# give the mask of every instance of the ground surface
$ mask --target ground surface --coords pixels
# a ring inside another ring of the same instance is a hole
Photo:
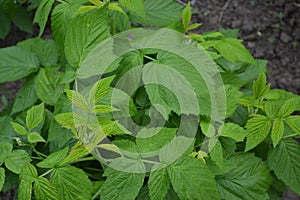
[[[295,93],[300,94],[300,4],[300,0],[191,0],[193,8],[196,9],[198,14],[195,15],[193,20],[204,24],[199,30],[201,32],[216,30],[223,28],[236,28],[240,29],[240,38],[244,40],[244,44],[249,48],[253,55],[257,58],[269,60],[268,67],[270,71],[268,78],[273,88],[281,88]],[[13,28],[9,36],[4,41],[0,41],[0,47],[4,47],[16,44],[19,41],[32,36],[21,32]],[[20,86],[21,82],[7,83],[3,84],[4,87],[14,94],[17,92],[17,88]],[[285,199],[300,199],[300,198],[290,192],[286,192]],[[11,198],[3,196],[0,193],[0,200],[6,200]],[[0,97],[5,94],[4,89],[0,87]],[[186,0],[177,0],[183,4]],[[36,37],[37,31],[34,32]],[[5,95],[9,98],[9,95]]]

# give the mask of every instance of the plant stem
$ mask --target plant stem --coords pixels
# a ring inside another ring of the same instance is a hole
[[[93,157],[88,157],[79,159],[78,160],[73,162],[73,163],[77,162],[90,161],[97,160]]]
[[[38,177],[43,177],[47,175],[53,171],[53,169],[51,169],[47,171]]]
[[[150,60],[155,61],[157,60],[153,58],[146,55],[144,55],[144,57]]]

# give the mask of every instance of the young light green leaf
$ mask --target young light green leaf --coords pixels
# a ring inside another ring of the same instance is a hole
[[[185,30],[187,30],[188,27],[191,20],[192,12],[191,14],[190,0],[187,5],[184,9],[182,13],[182,22]]]
[[[227,137],[234,139],[234,140],[239,142],[243,141],[247,134],[246,130],[243,129],[243,128],[236,124],[232,123],[226,123],[219,128],[219,132],[220,136]]]
[[[260,159],[256,157],[252,154],[238,154],[229,159],[237,166],[229,172],[225,174],[219,175],[216,178],[219,191],[222,199],[238,200],[243,199],[247,200],[260,199],[265,199],[265,196],[270,184],[272,183],[272,179],[269,172],[268,168]]]
[[[5,182],[5,172],[4,168],[0,167],[0,191],[2,191],[2,188]]]
[[[29,130],[31,130],[36,127],[43,121],[44,117],[44,103],[41,103],[40,105],[34,106],[27,111],[26,120],[26,126],[27,126]]]
[[[63,166],[65,167],[55,168],[52,174],[51,175],[50,181],[54,187],[56,187],[60,196],[61,199],[70,200],[71,200],[75,199],[82,200],[92,199],[91,193],[92,189],[92,185],[91,182],[86,174],[82,170],[72,166]]]
[[[44,31],[48,17],[50,13],[52,6],[55,1],[56,0],[42,0],[39,5],[37,10],[35,14],[33,23],[38,23],[40,28],[39,35],[40,38],[41,36]]]
[[[27,137],[28,141],[31,143],[43,142],[46,143],[45,139],[38,133],[36,132],[31,132]]]
[[[89,109],[86,99],[79,93],[73,90],[65,90],[65,92],[67,96],[67,97],[72,103],[73,104],[79,108],[83,110],[88,112],[89,110]]]
[[[137,196],[143,184],[145,175],[140,173],[128,173],[116,171],[114,171],[114,172],[110,174],[105,182],[101,188],[100,193],[101,197],[100,198],[104,200],[112,200],[110,199],[118,200],[122,200],[127,199],[125,200],[135,199]]]
[[[0,65],[0,72],[1,76],[0,79],[0,83],[17,80],[24,77],[37,70],[39,66],[39,62],[36,56],[30,52],[24,49],[17,47],[13,46],[15,47],[9,47],[0,49],[0,58],[1,56]]]
[[[10,155],[6,157],[5,162],[5,166],[11,171],[17,174],[19,174],[24,165],[30,162],[31,160],[29,156],[26,151],[22,150],[13,150],[10,154]]]
[[[67,156],[69,150],[68,147],[65,148],[59,151],[52,153],[46,158],[37,164],[38,167],[43,168],[54,168],[59,167],[61,163]]]
[[[274,147],[278,146],[277,145],[281,140],[283,136],[284,132],[284,124],[282,119],[280,118],[276,118],[273,123],[272,131],[271,132],[271,136],[273,143]]]
[[[80,158],[89,154],[89,152],[86,148],[82,143],[83,142],[78,141],[72,148],[70,151],[68,156],[63,160],[61,164],[63,165],[69,163],[76,161]]]
[[[170,187],[170,183],[166,168],[155,170],[150,173],[149,181],[148,183],[149,193],[150,199],[165,199],[167,193]]]
[[[220,199],[216,185],[216,183],[213,175],[206,165],[201,161],[197,159],[186,156],[183,156],[167,167],[168,176],[171,183],[175,191],[180,199]]]
[[[10,122],[14,130],[17,134],[24,135],[28,135],[29,134],[25,128],[25,127],[21,125],[18,123],[14,122]]]
[[[144,0],[120,0],[119,3],[130,11],[138,15],[139,17],[144,18],[146,17],[146,12],[144,4]]]
[[[5,159],[6,157],[10,155],[10,154],[13,149],[13,145],[10,143],[4,142],[0,142],[0,153],[1,151],[0,158],[0,163],[2,163]]]
[[[282,140],[276,147],[276,148],[271,149],[268,154],[268,164],[271,169],[275,172],[276,176],[280,179],[290,188],[299,195],[300,195],[300,176],[299,178],[300,170],[300,146],[298,142],[292,139],[288,139],[286,140]]]
[[[37,100],[37,97],[36,92],[34,88],[34,84],[35,78],[31,77],[33,78],[27,78],[26,82],[22,84],[22,86],[19,90],[17,94],[16,98],[13,104],[12,110],[12,114],[22,111],[33,105]]]
[[[270,84],[266,85],[266,76],[264,72],[260,72],[260,73],[256,81],[253,82],[253,95],[255,99],[260,99],[262,98],[269,92],[270,88]]]
[[[113,111],[113,107],[109,105],[96,105],[94,109],[96,113],[109,113]]]
[[[294,131],[300,135],[300,116],[290,116],[288,117],[287,117],[285,122],[287,123],[289,127],[291,127]]]
[[[191,25],[187,27],[186,31],[189,31],[197,28],[201,26],[203,24],[199,23],[193,23],[195,24],[191,24]],[[195,36],[195,35],[194,34],[194,36]],[[196,37],[197,39],[197,36]],[[191,36],[191,38],[192,38],[192,37]]]
[[[279,110],[278,112],[278,116],[281,117],[286,117],[290,115],[291,114],[296,111],[300,111],[300,99],[298,98],[291,98],[293,99],[289,99],[285,101],[285,102]]]
[[[89,96],[89,103],[94,103],[98,101],[107,94],[110,88],[110,85],[113,80],[115,77],[116,76],[112,76],[105,78],[101,79],[94,84],[90,91]]]
[[[246,127],[247,130],[249,134],[247,135],[247,139],[245,151],[248,151],[254,148],[255,147],[265,139],[269,133],[272,127],[272,123],[270,119],[262,115],[254,115],[256,116],[250,119],[249,119],[245,127]]]
[[[34,194],[36,199],[39,200],[59,200],[62,198],[60,198],[56,188],[49,182],[49,180],[43,177],[38,177],[40,178],[37,178],[34,184]]]
[[[85,58],[91,51],[93,49],[102,41],[110,36],[109,30],[110,31],[107,20],[108,16],[108,11],[107,6],[103,6],[95,11],[84,15],[79,15],[73,20],[71,22],[67,31],[65,42],[65,52],[66,58],[69,63],[72,67],[78,68],[81,64],[81,63]]]
[[[70,112],[66,113],[61,113],[54,116],[55,120],[63,127],[69,129],[74,129],[76,126],[75,119],[75,115],[77,114]]]

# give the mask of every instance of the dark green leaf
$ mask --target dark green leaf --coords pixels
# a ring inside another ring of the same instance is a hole
[[[14,16],[13,14],[13,19],[12,19],[14,23],[20,30],[30,33],[32,33],[32,24],[31,19],[30,12],[27,11],[25,7],[23,7],[19,6],[15,11]]]
[[[238,200],[243,199],[247,200],[260,199],[265,199],[266,193],[272,181],[268,168],[260,159],[256,157],[252,154],[237,154],[230,159],[236,166],[236,168],[225,174],[216,177],[218,188],[222,199]]]
[[[41,65],[46,66],[44,67],[55,65],[58,59],[58,54],[57,49],[53,40],[44,40],[40,38],[30,38],[19,43],[16,45],[24,49],[28,50],[34,54],[39,60],[41,64]]]
[[[290,117],[286,118],[286,122],[288,125],[290,127],[297,133],[300,135],[300,116],[288,116]]]
[[[20,173],[20,179],[23,180],[31,182],[31,183],[35,181],[38,176],[37,170],[36,169],[32,164],[28,163],[24,165]]]
[[[11,153],[7,158],[6,156],[5,162],[5,166],[11,171],[17,174],[19,174],[24,165],[30,162],[31,160],[29,156],[26,151],[22,150],[15,150],[11,152]]]
[[[21,88],[20,88],[18,92],[12,108],[12,114],[22,111],[31,106],[37,101],[37,96],[34,87],[34,83],[35,79],[33,78],[28,78],[25,83],[24,82]]]
[[[1,24],[0,35],[0,39],[2,39],[6,37],[6,36],[9,32],[11,27],[11,23],[10,19],[6,16],[5,12],[0,8],[0,18]]]
[[[112,200],[110,199],[119,200],[131,200],[136,198],[143,184],[145,175],[144,174],[132,173],[128,173],[116,171],[109,175],[103,186],[101,188],[101,200]]]
[[[43,177],[40,177],[35,181],[34,186],[34,190],[35,198],[38,200],[60,200],[58,193],[56,189],[47,179]]]
[[[5,172],[4,168],[0,168],[0,191],[2,191],[2,188],[5,182]]]
[[[178,21],[180,20],[183,8],[181,5],[171,0],[158,0],[154,1],[150,0],[144,0],[144,4],[146,11],[146,16],[144,19],[140,17],[135,15],[131,16],[132,20],[138,23],[140,23],[144,25],[155,26],[166,26],[173,22],[174,21]]]
[[[268,164],[271,169],[275,172],[276,176],[280,179],[290,188],[299,195],[300,195],[300,161],[299,163],[300,157],[300,146],[298,142],[292,139],[287,139],[289,140],[282,140],[276,147],[276,148],[270,150],[268,156]]]
[[[26,124],[28,128],[29,129],[31,130],[36,127],[43,121],[44,117],[44,105],[42,102],[40,105],[34,106],[27,111],[26,120]]]
[[[180,199],[220,199],[217,189],[216,184],[214,177],[206,165],[201,161],[190,157],[184,156],[179,159],[167,167],[168,174],[172,185],[175,191]]]
[[[75,199],[82,200],[92,199],[91,193],[92,189],[92,185],[90,180],[89,180],[87,175],[80,169],[76,168],[72,166],[66,166],[64,167],[58,168],[54,169],[54,170],[51,176],[50,181],[54,187],[58,190],[61,199],[67,200],[71,200]]]
[[[1,56],[0,65],[0,72],[1,76],[0,79],[0,83],[2,83],[8,81],[13,81],[25,77],[29,74],[37,70],[38,66],[39,66],[39,62],[35,55],[28,51],[24,49],[17,47],[6,47],[8,48],[4,48],[0,49],[0,58]]]
[[[27,200],[31,199],[32,193],[32,182],[27,180],[21,179],[19,183],[18,190],[18,200]]]
[[[40,28],[39,35],[40,38],[43,33],[46,25],[46,24],[49,15],[53,4],[55,1],[56,0],[42,0],[39,5],[37,10],[35,14],[33,23],[38,23]]]
[[[170,187],[170,183],[166,168],[164,168],[162,169],[155,170],[150,173],[150,176],[148,184],[150,199],[164,199],[166,196]]]
[[[65,42],[65,54],[68,61],[71,66],[78,68],[81,64],[81,63],[85,58],[91,51],[93,49],[102,41],[110,36],[108,23],[107,21],[108,13],[107,6],[98,9],[92,12],[82,15],[77,16],[71,23],[67,31]]]
[[[0,158],[0,163],[2,163],[6,158],[7,157],[9,156],[13,148],[13,145],[9,143],[5,142],[0,142],[0,153],[1,151]]]

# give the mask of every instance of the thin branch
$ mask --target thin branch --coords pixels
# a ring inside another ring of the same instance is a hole
[[[221,23],[224,15],[224,12],[227,8],[229,6],[230,0],[227,0],[223,7],[222,8],[221,13],[220,11],[219,23]]]

